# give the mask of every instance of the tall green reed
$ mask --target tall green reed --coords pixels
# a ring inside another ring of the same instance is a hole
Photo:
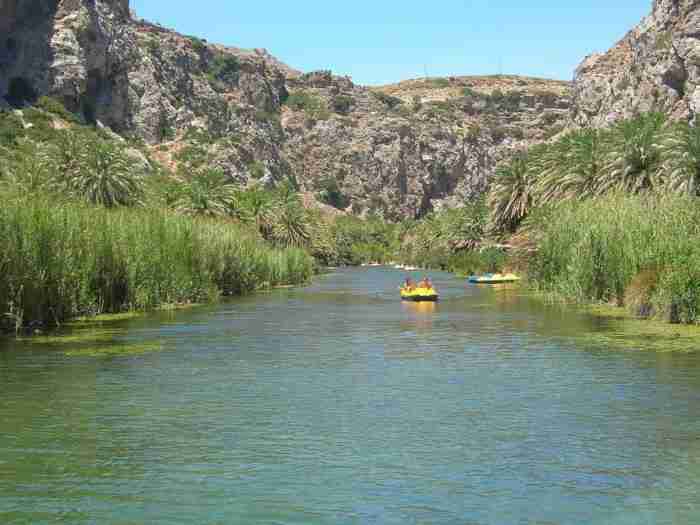
[[[179,216],[162,210],[106,209],[76,202],[59,202],[55,196],[7,194],[0,211],[0,327],[11,330],[34,325],[56,325],[76,316],[154,308],[165,304],[203,302],[225,295],[244,294],[261,287],[299,283],[309,279],[313,271],[313,260],[305,251],[294,249],[273,249],[252,232],[234,223]]]
[[[541,240],[537,254],[530,263],[531,278],[544,290],[575,301],[599,301],[626,305],[632,287],[646,283],[649,306],[648,311],[674,322],[694,323],[700,321],[700,208],[695,198],[664,194],[652,194],[644,196],[618,194],[580,203],[566,203],[555,209],[546,223],[542,223]]]

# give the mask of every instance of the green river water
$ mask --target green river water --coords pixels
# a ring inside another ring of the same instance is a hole
[[[615,336],[612,322],[579,312],[549,307],[515,289],[471,287],[449,274],[430,273],[443,297],[438,305],[405,304],[396,299],[403,274],[386,268],[337,270],[305,288],[278,290],[213,306],[147,316],[73,330],[67,337],[0,341],[0,523],[195,524],[700,524],[700,352],[663,352],[664,340]]]

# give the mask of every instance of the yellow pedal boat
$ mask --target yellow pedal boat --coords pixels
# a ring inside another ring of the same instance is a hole
[[[402,300],[418,302],[437,302],[439,298],[437,291],[433,288],[413,288],[411,289],[401,288],[401,296]]]
[[[486,274],[478,276],[477,275],[471,276],[467,279],[469,283],[478,284],[492,284],[511,283],[516,282],[522,280],[516,275],[511,273],[507,274],[502,274]]]

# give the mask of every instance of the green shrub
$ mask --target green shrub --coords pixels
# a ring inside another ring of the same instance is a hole
[[[248,170],[252,178],[258,180],[262,179],[266,173],[266,168],[264,164],[260,161],[252,161],[248,166]]]
[[[655,43],[655,47],[657,51],[667,51],[672,48],[673,44],[673,35],[672,31],[668,30],[658,34],[657,39]]]
[[[35,107],[57,116],[70,123],[80,123],[78,116],[73,113],[69,112],[61,102],[53,98],[45,96],[41,96],[36,102]]]
[[[313,120],[327,120],[331,115],[325,102],[320,96],[304,91],[300,91],[290,94],[285,103],[289,108],[295,111],[304,111],[307,116],[308,117]]]
[[[209,79],[215,84],[220,82],[226,85],[237,85],[240,77],[240,63],[236,56],[222,53],[217,53],[214,57],[211,63],[207,74]]]
[[[486,248],[482,250],[465,250],[449,255],[444,262],[444,269],[462,276],[468,276],[476,274],[489,273],[497,273],[505,271],[508,259],[506,252],[498,248]]]
[[[458,109],[453,101],[434,101],[424,104],[425,114],[432,118],[438,119],[441,118],[448,118],[455,114]]]
[[[513,127],[509,127],[506,132],[507,136],[508,136],[512,137],[518,140],[522,140],[525,138],[525,134],[522,128]]]
[[[439,88],[446,88],[450,86],[450,82],[449,79],[445,78],[432,78],[428,80],[430,81],[429,82],[432,87]]]
[[[193,36],[188,37],[188,38],[192,47],[195,52],[200,55],[207,50],[206,41]]]
[[[504,102],[505,98],[505,94],[501,90],[497,88],[491,92],[491,94],[487,97],[490,103],[495,106],[500,106]]]
[[[326,204],[327,204],[341,210],[347,208],[350,204],[350,200],[341,190],[336,179],[332,177],[329,177],[320,182],[319,187],[319,199]]]
[[[520,110],[520,105],[523,94],[519,91],[513,90],[505,93],[502,100],[502,107],[507,111],[515,112]]]
[[[13,146],[17,144],[17,140],[25,135],[25,131],[22,119],[20,116],[11,111],[0,111],[0,146]]]
[[[418,95],[414,95],[412,98],[412,108],[414,112],[416,112],[420,111],[423,105],[422,98]]]
[[[313,107],[318,104],[318,98],[310,93],[305,91],[297,91],[299,92],[290,93],[285,102],[286,106],[295,111],[304,111],[308,108]]]
[[[29,107],[22,110],[24,121],[32,126],[27,131],[27,135],[31,137],[32,139],[44,142],[50,142],[56,137],[57,131],[54,127],[54,120],[51,114],[33,107]]]
[[[379,91],[372,91],[372,95],[389,109],[393,109],[404,103],[403,102],[402,99],[387,94]]]
[[[158,135],[160,141],[170,141],[174,139],[176,135],[175,130],[171,123],[165,114],[161,114],[158,126]]]
[[[191,126],[186,129],[184,136],[184,139],[188,141],[197,143],[202,144],[211,144],[216,140],[209,130],[193,126]]]
[[[504,127],[500,126],[495,126],[490,129],[490,133],[493,140],[496,144],[502,143],[508,135],[508,129]]]
[[[335,248],[335,259],[331,262],[335,265],[343,264],[356,265],[372,262],[385,262],[392,258],[397,247],[394,242],[396,230],[396,226],[375,218],[363,220],[353,216],[341,216],[336,218],[331,227],[331,234]]]
[[[257,122],[267,124],[271,126],[276,133],[281,134],[283,133],[283,130],[281,122],[281,115],[278,113],[265,110],[258,109],[255,113],[254,117]]]
[[[183,147],[174,156],[175,160],[184,165],[184,169],[189,172],[203,166],[203,165],[207,164],[210,159],[210,155],[208,149],[198,143],[194,143]]]
[[[160,53],[160,43],[158,39],[158,38],[149,37],[146,41],[146,46],[148,50],[152,55],[156,55]]]
[[[537,102],[542,104],[546,107],[555,107],[558,102],[560,97],[557,93],[543,90],[535,93],[535,97]]]
[[[354,103],[354,99],[352,97],[345,95],[339,95],[334,98],[332,103],[334,111],[342,115],[347,115],[350,111]]]
[[[400,258],[408,263],[422,267],[445,269],[467,273],[467,264],[460,266],[456,263],[462,259],[471,261],[480,260],[479,256],[474,254],[485,236],[488,219],[488,210],[483,198],[456,209],[450,209],[428,215],[416,224],[410,222],[405,224],[401,235]]]

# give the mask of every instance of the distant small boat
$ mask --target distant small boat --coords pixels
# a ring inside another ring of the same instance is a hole
[[[468,282],[474,284],[494,284],[509,283],[516,282],[522,279],[516,275],[511,273],[507,274],[502,274],[498,273],[496,274],[490,273],[492,274],[476,275],[471,276],[468,278]]]
[[[411,289],[401,288],[401,298],[406,301],[421,302],[437,302],[439,298],[437,291],[433,288],[413,288]]]

